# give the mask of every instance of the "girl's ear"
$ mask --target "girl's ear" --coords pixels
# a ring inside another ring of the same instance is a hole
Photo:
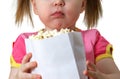
[[[30,0],[32,5],[33,10],[36,15],[38,14],[38,12],[36,4],[36,0]]]
[[[85,9],[87,0],[82,0],[81,10],[80,13],[82,13]]]

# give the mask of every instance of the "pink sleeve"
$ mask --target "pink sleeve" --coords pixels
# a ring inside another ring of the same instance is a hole
[[[25,45],[24,39],[25,39],[23,34],[22,34],[20,35],[19,35],[15,42],[14,41],[13,46],[11,58],[10,61],[11,59],[11,66],[14,67],[19,67],[25,54],[26,54],[26,52],[25,48],[26,50]]]
[[[113,50],[112,46],[104,37],[100,35],[100,34],[96,29],[96,39],[94,51],[95,55],[95,58],[96,62],[104,58],[108,58],[108,57],[112,58],[112,50]]]

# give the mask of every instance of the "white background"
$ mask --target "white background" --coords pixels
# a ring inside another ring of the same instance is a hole
[[[43,26],[39,21],[37,16],[34,17],[35,24],[35,28],[30,27],[30,24],[26,24],[28,23],[24,22],[21,28],[17,28],[15,24],[14,23],[14,16],[16,4],[15,2],[18,0],[0,0],[0,75],[0,79],[8,79],[9,72],[10,68],[10,56],[12,49],[12,43],[21,32],[36,31],[36,30],[41,28],[41,26]],[[119,69],[120,69],[120,29],[119,31],[120,25],[120,11],[119,6],[120,8],[119,0],[102,0],[103,6],[103,18],[99,21],[98,28],[101,34],[112,44],[114,48],[113,55],[115,62]],[[85,29],[83,28],[84,24],[82,24],[80,18],[78,22],[77,21],[77,26],[83,26],[79,28]]]

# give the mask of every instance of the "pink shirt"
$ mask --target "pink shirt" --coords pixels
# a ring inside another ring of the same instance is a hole
[[[100,60],[104,58],[108,58],[108,57],[112,58],[112,46],[104,37],[100,35],[99,31],[95,29],[90,29],[92,30],[84,30],[86,31],[80,30],[80,31],[82,35],[84,44],[85,51],[86,55],[86,59],[90,61],[95,63]],[[37,34],[37,32],[33,32],[35,33],[24,33],[20,34],[16,40],[13,44],[13,48],[11,58],[11,66],[14,67],[19,67],[23,58],[26,54],[25,39],[26,37],[27,39],[30,35],[35,34]]]

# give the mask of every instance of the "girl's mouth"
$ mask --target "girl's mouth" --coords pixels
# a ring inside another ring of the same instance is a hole
[[[52,16],[56,18],[63,18],[64,17],[64,13],[60,11],[58,11],[54,12],[51,16]]]

